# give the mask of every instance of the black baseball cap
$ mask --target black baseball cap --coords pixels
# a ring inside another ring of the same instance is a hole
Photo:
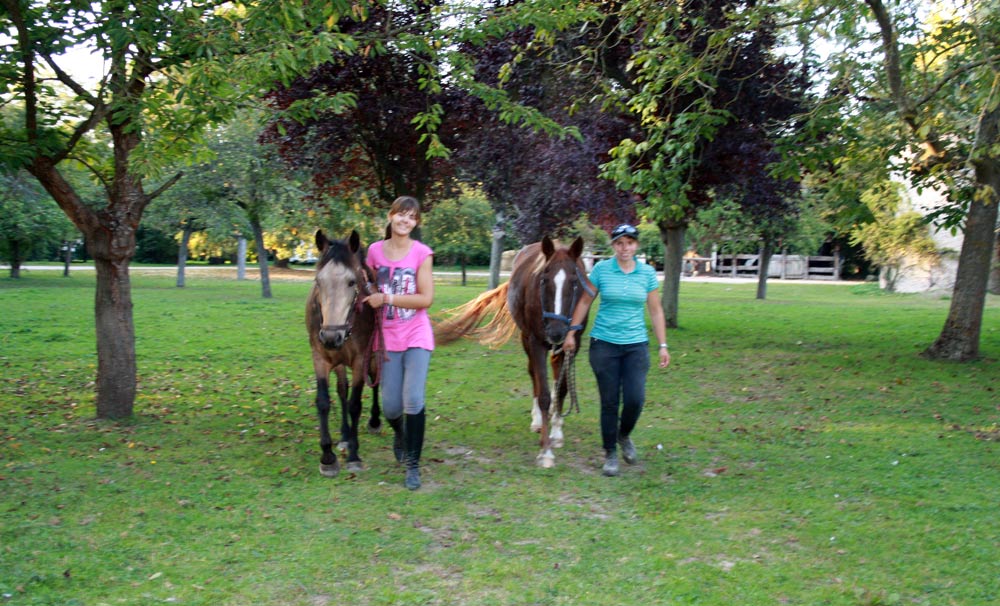
[[[611,236],[611,243],[624,236],[629,237],[638,241],[639,237],[639,233],[637,228],[629,224],[621,224],[612,231]]]

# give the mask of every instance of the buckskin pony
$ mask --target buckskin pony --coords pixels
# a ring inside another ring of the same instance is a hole
[[[359,456],[358,425],[361,413],[362,394],[366,383],[373,389],[372,413],[367,428],[377,434],[381,425],[377,385],[381,359],[376,347],[379,335],[376,312],[362,302],[368,294],[373,277],[365,264],[359,234],[354,230],[346,240],[330,240],[320,229],[314,239],[320,254],[313,286],[307,300],[305,319],[311,347],[317,390],[315,403],[319,419],[321,456],[320,471],[324,476],[335,477],[340,470],[329,429],[330,404],[329,379],[332,370],[337,379],[337,392],[341,406],[341,448],[347,451],[347,468],[351,471],[362,470],[362,462]]]

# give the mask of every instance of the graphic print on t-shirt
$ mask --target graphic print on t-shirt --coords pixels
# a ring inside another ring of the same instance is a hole
[[[393,268],[382,266],[377,269],[377,281],[383,292],[398,295],[414,294],[417,292],[416,271],[411,268]],[[386,320],[408,320],[416,314],[417,310],[387,306]]]

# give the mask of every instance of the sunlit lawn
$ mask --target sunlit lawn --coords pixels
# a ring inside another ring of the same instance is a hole
[[[1000,300],[990,297],[981,337],[982,361],[968,364],[930,362],[917,356],[940,332],[949,302],[939,297],[883,294],[870,285],[771,283],[767,301],[754,300],[755,284],[683,282],[679,329],[669,332],[673,364],[649,376],[647,405],[636,439],[642,461],[616,478],[601,477],[595,386],[585,355],[576,364],[581,411],[566,418],[567,441],[553,470],[536,469],[537,437],[529,432],[530,388],[517,342],[495,351],[464,342],[436,350],[428,386],[429,424],[423,490],[405,491],[388,435],[360,437],[366,470],[329,479],[319,476],[313,381],[302,315],[309,281],[274,277],[274,299],[261,299],[259,282],[191,276],[185,289],[174,288],[174,276],[136,271],[133,279],[140,385],[135,418],[127,423],[94,422],[93,274],[32,271],[20,280],[0,279],[0,560],[0,601],[12,604],[144,605],[162,603],[218,605],[460,604],[949,605],[984,605],[999,602],[1000,498],[1000,396]],[[482,291],[486,280],[476,276],[464,287],[451,275],[438,283],[436,311],[464,302]]]

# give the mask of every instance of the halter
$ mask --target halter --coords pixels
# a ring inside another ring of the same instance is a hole
[[[359,285],[364,283],[366,295],[368,292],[367,286],[368,282],[367,277],[363,273],[360,267],[354,267],[355,281],[354,292],[347,317],[344,324],[334,325],[324,325],[320,328],[327,330],[345,330],[345,339],[350,337],[353,327],[355,316],[363,304],[359,296],[361,292]],[[318,283],[318,277],[313,280]]]
[[[578,325],[571,324],[572,317],[544,310],[545,300],[545,282],[543,281],[540,288],[540,295],[543,319],[551,319],[558,320],[568,325],[568,330],[583,330],[582,324]],[[595,293],[587,285],[578,266],[575,266],[575,272],[577,280],[573,287],[573,291],[571,299],[571,306],[570,315],[575,308],[579,297],[578,292],[578,288],[581,284],[584,290],[593,297]]]
[[[560,347],[554,351],[555,355],[561,352],[565,355],[560,370],[559,376],[554,378],[556,390],[561,382],[565,380],[570,397],[570,406],[568,411],[560,415],[564,417],[575,411],[579,412],[580,408],[576,391],[575,352],[566,352]],[[545,284],[543,280],[540,290],[541,302],[543,310],[543,319],[552,319],[561,321],[568,325],[568,330],[583,330],[583,324],[571,325],[572,319],[562,314],[544,311],[545,293]],[[592,297],[596,296],[594,290],[588,286],[588,282],[584,278],[578,265],[574,265],[577,280],[573,288],[571,309],[570,313],[575,309],[579,296],[578,287],[582,287]]]
[[[382,313],[373,310],[374,324],[369,340],[364,349],[364,356],[362,370],[366,386],[375,388],[380,382],[381,363],[385,355],[384,341],[381,337],[382,333]],[[349,338],[352,332],[356,314],[362,309],[364,302],[360,296],[363,291],[366,296],[371,294],[371,283],[364,267],[359,264],[353,268],[355,272],[355,279],[354,294],[345,323],[338,325],[324,325],[322,329],[345,331],[345,340]],[[382,355],[374,359],[372,355],[377,349]],[[373,362],[375,369],[374,377],[370,376]]]

